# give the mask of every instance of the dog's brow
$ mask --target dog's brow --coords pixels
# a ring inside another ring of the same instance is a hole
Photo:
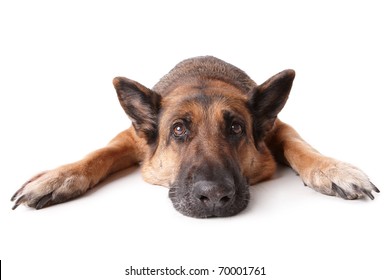
[[[226,122],[230,122],[234,120],[237,120],[243,122],[241,123],[245,123],[245,118],[239,113],[232,110],[222,110],[223,117]]]

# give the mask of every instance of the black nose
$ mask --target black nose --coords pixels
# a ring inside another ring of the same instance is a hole
[[[213,210],[217,210],[226,206],[229,205],[233,198],[234,198],[235,192],[234,188],[228,184],[219,184],[214,182],[206,181],[197,182],[194,186],[194,195],[197,200],[206,207]]]

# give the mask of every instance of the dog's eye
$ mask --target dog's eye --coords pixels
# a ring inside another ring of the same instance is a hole
[[[176,123],[173,127],[173,133],[175,137],[180,137],[185,135],[186,133],[186,128],[183,123]]]
[[[233,122],[231,125],[230,129],[230,133],[233,135],[241,135],[243,132],[243,126],[239,123],[237,122]]]

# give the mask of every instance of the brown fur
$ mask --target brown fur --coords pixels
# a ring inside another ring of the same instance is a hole
[[[353,166],[322,155],[305,142],[294,129],[276,118],[286,101],[295,75],[292,70],[283,71],[259,86],[242,71],[234,66],[213,57],[200,57],[183,61],[173,69],[151,90],[136,82],[123,78],[115,78],[113,82],[122,106],[133,122],[132,127],[118,134],[107,146],[88,155],[82,160],[37,175],[23,185],[11,199],[15,202],[13,210],[22,203],[37,209],[54,204],[60,203],[81,195],[111,174],[140,163],[144,179],[150,183],[170,187],[170,196],[177,210],[188,216],[201,217],[234,215],[246,207],[249,197],[247,186],[271,178],[276,168],[276,161],[289,165],[300,175],[305,184],[322,193],[352,199],[367,196],[373,199],[372,191],[380,192],[362,171]],[[178,136],[173,134],[173,129],[179,125],[179,132],[184,129],[186,134]]]

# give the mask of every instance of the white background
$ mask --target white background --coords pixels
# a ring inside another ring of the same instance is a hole
[[[383,1],[196,1],[0,1],[0,105],[1,137],[0,255],[4,279],[292,279],[390,279],[389,204],[389,83],[389,5]],[[290,169],[280,169],[273,179],[251,188],[252,200],[248,209],[234,217],[221,219],[196,219],[184,217],[173,209],[166,188],[144,184],[138,170],[125,171],[104,182],[80,199],[36,212],[23,206],[12,212],[9,199],[21,184],[35,173],[78,159],[87,153],[104,145],[120,131],[127,128],[130,123],[118,102],[111,81],[114,76],[126,76],[151,87],[180,60],[199,55],[214,55],[244,69],[258,84],[285,68],[295,68],[297,75],[288,103],[280,115],[281,119],[293,125],[309,143],[325,154],[350,162],[364,170],[381,190],[374,201],[348,201],[319,194],[304,186]],[[132,267],[210,268],[216,270],[212,277],[125,277],[125,268]],[[218,266],[265,266],[266,276],[218,276]]]

